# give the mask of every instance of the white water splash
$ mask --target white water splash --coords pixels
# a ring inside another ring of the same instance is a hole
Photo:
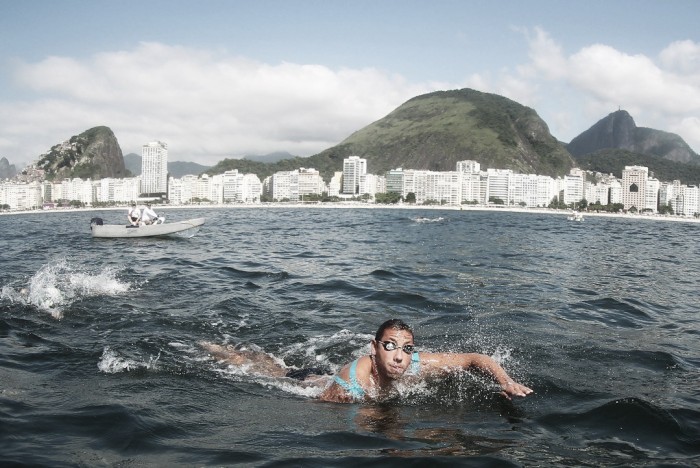
[[[417,223],[433,223],[445,221],[445,218],[441,217],[432,218],[422,217],[415,217],[417,218],[412,218],[413,221]]]
[[[75,266],[64,260],[59,260],[45,265],[30,278],[26,285],[15,288],[8,286],[3,287],[0,298],[24,304],[33,306],[42,311],[47,312],[57,319],[61,319],[65,309],[77,300],[89,297],[108,295],[117,295],[127,292],[130,287],[130,283],[122,282],[116,278],[116,272],[110,268],[106,268],[96,271],[89,271],[85,268]]]
[[[157,369],[157,364],[161,354],[155,357],[151,357],[146,361],[138,361],[120,356],[117,352],[107,347],[105,347],[100,360],[97,365],[98,369],[102,372],[112,374],[116,373],[133,371],[139,369],[153,370]]]
[[[506,348],[498,347],[492,355],[491,357],[498,363],[503,366],[505,362],[511,359],[512,350]]]

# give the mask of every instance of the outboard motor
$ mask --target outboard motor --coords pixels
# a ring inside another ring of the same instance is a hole
[[[91,220],[91,228],[92,230],[92,226],[101,226],[103,225],[103,221],[102,218],[97,217],[93,217]]]

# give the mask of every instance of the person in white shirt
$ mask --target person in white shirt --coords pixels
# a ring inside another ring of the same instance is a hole
[[[159,221],[159,217],[151,207],[151,203],[147,203],[141,211],[141,221],[147,225],[154,224]]]
[[[141,220],[141,210],[137,207],[136,203],[132,203],[128,211],[127,218],[129,222],[132,226],[138,226]]]

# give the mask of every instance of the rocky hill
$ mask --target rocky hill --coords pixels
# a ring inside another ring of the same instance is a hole
[[[8,160],[3,156],[0,160],[0,180],[5,179],[10,179],[14,177],[17,173],[16,167],[10,164]]]
[[[278,170],[289,170],[300,167],[312,167],[319,170],[327,181],[335,171],[341,171],[343,158],[354,155],[367,159],[368,172],[382,174],[391,169],[398,168],[444,171],[455,171],[457,162],[463,160],[476,160],[484,167],[511,169],[518,172],[557,176],[565,175],[575,163],[564,146],[551,135],[545,122],[531,109],[499,95],[484,93],[470,89],[463,89],[425,94],[411,99],[383,118],[355,132],[339,144],[309,158],[294,158],[267,165],[244,160],[224,160],[208,171],[212,175],[229,169],[250,170],[262,177]]]
[[[69,178],[95,179],[108,178],[121,178],[129,176],[125,166],[121,149],[113,132],[108,127],[100,126],[92,128],[61,143],[53,146],[49,151],[41,156],[36,164],[38,168],[45,170],[47,180],[58,181]]]
[[[595,153],[605,149],[618,149],[671,161],[683,163],[700,164],[700,158],[681,137],[675,134],[649,128],[637,127],[632,116],[626,111],[620,110],[610,114],[572,140],[567,146],[568,151],[576,158]]]

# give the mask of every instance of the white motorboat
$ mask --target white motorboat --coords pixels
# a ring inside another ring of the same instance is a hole
[[[198,218],[174,222],[158,224],[131,226],[133,225],[112,225],[104,224],[102,218],[92,218],[91,223],[91,227],[92,237],[105,238],[124,238],[165,236],[181,232],[201,226],[205,223],[205,218]]]
[[[577,212],[573,212],[568,214],[567,219],[570,221],[579,221],[579,222],[584,220],[583,213]]]

